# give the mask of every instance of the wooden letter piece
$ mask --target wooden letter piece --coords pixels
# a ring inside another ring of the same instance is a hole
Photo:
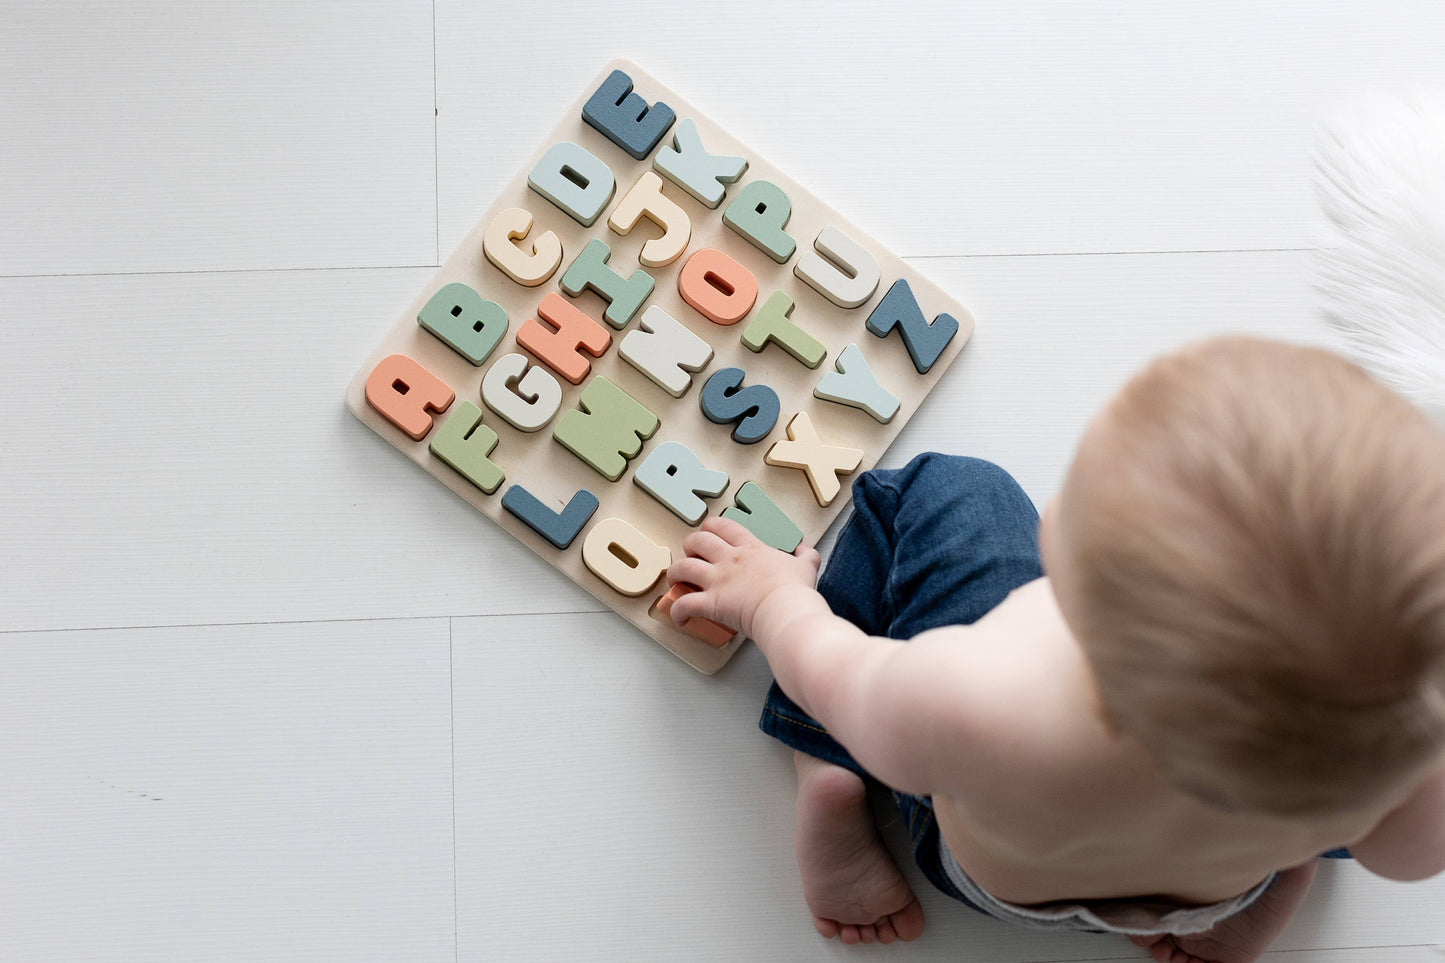
[[[579,145],[565,141],[553,145],[528,175],[528,185],[583,226],[591,226],[612,198],[615,191],[615,177],[608,166]]]
[[[850,342],[835,360],[836,372],[827,373],[812,392],[815,397],[864,411],[880,423],[889,423],[899,410],[900,400],[880,385],[857,345]]]
[[[653,604],[655,611],[686,633],[710,645],[720,648],[728,644],[736,633],[733,629],[711,620],[700,617],[689,618],[685,623],[679,624],[672,620],[671,611],[673,603],[684,595],[697,590],[693,586],[679,582],[674,585]]]
[[[662,101],[650,106],[642,97],[632,92],[633,82],[629,75],[620,70],[613,70],[583,106],[583,119],[635,159],[640,160],[646,157],[660,141],[675,119],[675,112]]]
[[[671,199],[662,194],[662,180],[657,174],[647,171],[642,174],[634,185],[615,207],[608,219],[608,225],[616,234],[627,235],[644,216],[665,231],[661,237],[650,239],[643,244],[639,256],[640,263],[644,266],[654,268],[665,266],[676,260],[684,251],[690,237],[691,223],[687,213]]]
[[[368,377],[364,392],[368,405],[415,441],[421,440],[432,429],[433,419],[429,412],[439,413],[446,410],[455,397],[454,391],[439,378],[406,354],[393,354],[380,361]]]
[[[827,507],[837,496],[841,489],[837,476],[851,474],[861,462],[863,451],[856,449],[828,445],[821,442],[807,412],[798,412],[785,428],[789,440],[776,442],[764,456],[765,463],[775,466],[793,468],[804,472],[820,506]]]
[[[675,398],[680,398],[692,384],[691,373],[699,371],[709,363],[713,356],[713,350],[709,344],[655,304],[647,309],[640,320],[640,329],[626,333],[619,345],[619,355]]]
[[[713,322],[720,325],[731,325],[744,318],[754,305],[758,291],[757,281],[751,272],[731,257],[716,249],[701,249],[690,256],[679,273],[678,287],[681,297],[692,307]]]
[[[941,313],[931,322],[927,321],[915,298],[907,281],[901,278],[896,281],[871,313],[866,322],[867,329],[879,338],[884,338],[896,326],[918,374],[926,374],[941,355],[944,349],[959,329],[959,322],[949,314]]]
[[[653,166],[676,184],[709,209],[716,210],[725,194],[724,184],[734,184],[747,169],[748,163],[744,157],[711,154],[704,149],[693,119],[680,121],[673,133],[673,146],[663,146],[653,158]]]
[[[617,330],[625,327],[654,289],[655,283],[651,276],[639,269],[625,279],[606,265],[612,253],[607,244],[599,239],[592,238],[560,279],[559,286],[570,297],[577,298],[590,288],[609,304],[602,317]]]
[[[588,569],[618,593],[634,597],[646,593],[666,571],[671,563],[671,549],[658,544],[622,518],[611,517],[598,522],[588,533],[583,542],[582,559]]]
[[[744,483],[734,496],[737,507],[730,507],[723,510],[722,517],[737,521],[762,541],[774,548],[791,554],[802,541],[803,534],[801,530],[756,483],[749,481]]]
[[[482,413],[479,407],[469,401],[462,401],[442,425],[429,445],[431,453],[451,467],[486,494],[492,494],[505,478],[503,471],[488,457],[498,444],[498,437],[494,431],[481,423]]]
[[[794,301],[784,292],[779,290],[774,292],[754,316],[744,330],[741,339],[742,343],[753,352],[761,352],[768,342],[776,343],[794,358],[810,369],[819,367],[827,352],[823,345],[796,325],[788,316],[794,308]]]
[[[519,431],[534,432],[545,426],[559,410],[563,394],[559,382],[539,365],[529,365],[526,357],[519,353],[509,353],[498,359],[487,372],[481,384],[481,396],[486,406]]]
[[[739,444],[753,444],[763,439],[773,428],[780,414],[781,408],[777,392],[765,385],[741,387],[745,374],[743,369],[734,367],[717,370],[704,384],[699,396],[700,408],[709,421],[718,424],[737,423],[732,432],[732,439]]]
[[[634,482],[670,511],[690,525],[697,525],[707,513],[707,504],[698,496],[719,497],[729,485],[729,476],[724,472],[705,468],[695,453],[685,445],[670,440],[657,446],[638,468],[634,475]]]
[[[535,240],[532,253],[526,253],[513,241],[526,238],[532,227],[533,215],[523,208],[507,208],[498,213],[484,231],[483,248],[488,259],[500,270],[517,283],[529,287],[535,287],[550,278],[560,264],[563,251],[561,243],[556,234],[548,230]]]
[[[785,263],[796,250],[796,242],[783,230],[791,216],[791,203],[782,189],[768,181],[756,180],[745,185],[724,212],[724,224],[743,237],[779,264]]]
[[[578,398],[580,408],[564,412],[553,431],[554,439],[610,481],[617,481],[626,469],[629,460],[640,452],[645,439],[652,437],[660,424],[658,417],[603,376],[594,377]]]
[[[845,308],[855,308],[867,301],[876,290],[881,276],[878,261],[860,245],[853,241],[830,224],[819,235],[813,244],[818,253],[806,253],[793,268],[795,275],[834,303]]]
[[[567,549],[600,504],[597,496],[585,489],[578,490],[560,512],[554,511],[521,485],[515,483],[504,493],[501,502],[503,508],[516,517],[557,549]]]
[[[590,371],[590,362],[579,353],[584,350],[593,357],[601,357],[611,343],[611,334],[599,324],[555,293],[548,293],[538,306],[537,316],[551,326],[550,330],[535,319],[527,320],[517,332],[516,342],[574,385],[581,383]]]
[[[471,287],[461,282],[452,282],[439,289],[419,312],[418,323],[475,366],[483,365],[507,330],[508,320],[505,311],[496,302],[485,300]]]

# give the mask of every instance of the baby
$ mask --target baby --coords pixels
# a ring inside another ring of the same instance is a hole
[[[926,454],[900,470],[867,472],[854,486],[855,508],[819,581],[819,555],[805,545],[791,556],[765,546],[738,524],[714,517],[689,537],[668,579],[697,587],[673,606],[678,621],[698,615],[739,627],[756,641],[776,675],[761,727],[797,751],[796,849],[806,898],[819,933],[852,944],[916,939],[925,928],[921,906],[881,841],[866,799],[866,777],[893,789],[923,875],[943,892],[988,915],[1033,926],[1125,933],[1162,963],[1254,961],[1278,934],[1306,894],[1319,856],[1343,846],[1366,868],[1390,879],[1417,880],[1445,870],[1445,433],[1354,365],[1322,350],[1230,337],[1198,344],[1158,360],[1130,381],[1088,428],[1060,492],[1040,521],[1027,496],[1001,468],[973,459]]]

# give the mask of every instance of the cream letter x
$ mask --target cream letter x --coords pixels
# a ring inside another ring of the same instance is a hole
[[[837,476],[849,474],[859,466],[863,452],[857,449],[827,445],[821,442],[806,412],[798,412],[785,428],[789,440],[776,442],[765,455],[764,460],[769,465],[793,468],[804,471],[818,503],[826,508],[839,493],[840,485]]]

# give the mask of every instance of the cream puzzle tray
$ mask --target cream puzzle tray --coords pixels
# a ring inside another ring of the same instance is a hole
[[[634,64],[618,60],[606,67],[398,320],[349,384],[347,404],[359,419],[578,584],[701,672],[716,672],[744,641],[730,629],[696,618],[679,628],[666,614],[683,585],[669,592],[664,574],[686,536],[710,513],[734,518],[783,551],[818,540],[849,500],[851,479],[877,462],[973,332],[973,319],[963,307]]]

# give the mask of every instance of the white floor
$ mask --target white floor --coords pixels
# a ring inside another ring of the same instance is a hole
[[[1314,121],[1353,89],[1445,81],[1445,6],[1430,2],[823,3],[340,2],[5,3],[0,4],[0,770],[0,961],[656,959],[1098,961],[1142,958],[1124,939],[1038,936],[981,919],[924,891],[930,929],[919,943],[885,950],[821,942],[805,915],[791,853],[791,772],[786,753],[753,728],[767,668],[751,647],[715,678],[697,675],[520,547],[344,412],[342,390],[363,357],[602,64],[620,54],[635,59],[972,306],[977,335],[884,464],[932,447],[980,455],[1010,467],[1040,504],[1052,493],[1088,414],[1146,357],[1212,331],[1250,331],[1303,341],[1328,341],[1309,286],[1310,250],[1319,242],[1307,167]],[[1445,961],[1445,881],[1389,885],[1348,864],[1329,866],[1270,960],[1333,963]]]

